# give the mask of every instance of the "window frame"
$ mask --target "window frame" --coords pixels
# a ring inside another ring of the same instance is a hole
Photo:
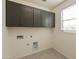
[[[61,31],[64,32],[72,33],[76,33],[76,30],[64,30],[63,27],[64,29],[63,24],[63,20],[64,22],[63,17],[63,10],[67,9],[77,4],[73,4],[71,5],[70,5],[62,9],[61,14]],[[75,19],[77,18],[73,18],[69,20]],[[65,21],[66,21],[66,20],[65,19]],[[67,19],[67,21],[68,21],[68,20]]]

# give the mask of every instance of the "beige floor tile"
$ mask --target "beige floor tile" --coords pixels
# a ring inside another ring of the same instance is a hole
[[[33,54],[28,56],[24,56],[24,57],[18,59],[69,59],[67,58],[63,55],[58,52],[54,49],[48,49],[43,51],[42,51],[38,53]]]

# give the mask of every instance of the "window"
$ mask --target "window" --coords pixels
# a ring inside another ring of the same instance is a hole
[[[76,30],[76,21],[75,8],[76,10],[75,5],[73,5],[65,9],[61,12],[62,24],[61,22],[62,26],[61,26],[63,31],[75,32]]]

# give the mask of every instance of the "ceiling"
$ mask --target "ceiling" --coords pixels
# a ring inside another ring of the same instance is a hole
[[[39,0],[24,0],[24,1],[32,3],[38,6],[40,6],[46,8],[52,9],[53,8],[65,1],[66,0],[45,0],[47,1]]]

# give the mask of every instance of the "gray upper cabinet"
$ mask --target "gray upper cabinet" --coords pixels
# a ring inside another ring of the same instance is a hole
[[[17,3],[9,1],[7,1],[6,8],[6,26],[9,27],[55,27],[55,13],[50,12],[42,10],[35,8],[24,5]]]
[[[21,5],[21,26],[26,27],[32,27],[33,25],[33,8],[23,5]]]
[[[41,18],[42,16],[41,22],[41,26],[44,27],[55,27],[55,13],[53,13],[45,11],[41,11]]]
[[[10,1],[8,2],[7,0],[6,4],[7,2],[6,11],[6,26],[11,27],[16,27],[20,26],[19,22],[20,18],[20,8],[19,4],[15,3],[14,3]]]
[[[42,20],[41,15],[41,10],[34,8],[34,22],[33,27],[40,27],[41,25],[41,18]]]
[[[50,13],[50,27],[55,27],[55,13]]]
[[[50,17],[50,13],[45,11],[41,11],[41,18],[42,16],[41,22],[41,26],[44,27],[49,27],[50,25],[50,19],[51,21]]]

